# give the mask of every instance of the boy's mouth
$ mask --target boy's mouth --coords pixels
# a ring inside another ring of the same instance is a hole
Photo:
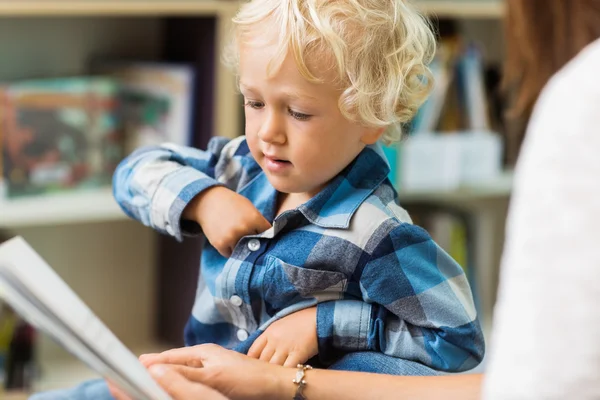
[[[290,161],[276,157],[277,156],[270,156],[265,154],[265,159],[269,161],[275,162],[286,163],[291,163]]]
[[[265,155],[265,165],[267,169],[273,172],[280,172],[286,169],[292,165],[290,161],[278,158]]]

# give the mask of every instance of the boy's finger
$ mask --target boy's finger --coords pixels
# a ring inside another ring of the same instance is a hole
[[[257,233],[261,233],[271,228],[272,227],[271,223],[260,214],[260,217],[258,229],[259,232]]]
[[[233,251],[231,247],[230,246],[226,246],[228,247],[216,248],[217,250],[223,257],[228,258],[230,257]]]
[[[275,353],[276,351],[276,347],[267,345],[263,350],[259,358],[259,360],[266,362],[269,362]]]
[[[257,359],[259,358],[265,347],[267,342],[266,338],[264,335],[260,335],[253,343],[248,351],[247,355],[250,357]]]
[[[271,358],[269,362],[272,364],[280,365],[284,365],[285,362],[288,357],[288,356],[287,352],[277,351],[276,351],[274,355]]]

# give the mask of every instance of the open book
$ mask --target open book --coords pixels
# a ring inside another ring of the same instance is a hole
[[[32,325],[49,335],[91,368],[117,385],[134,399],[166,400],[170,398],[151,377],[143,365],[94,314],[38,254],[20,237],[16,237],[0,245],[0,298],[4,299],[10,306]]]

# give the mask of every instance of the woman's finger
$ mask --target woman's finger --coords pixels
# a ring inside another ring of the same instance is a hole
[[[202,368],[196,368],[179,365],[169,365],[169,369],[173,370],[190,381],[204,384],[208,384],[210,373],[207,373],[206,369]]]
[[[253,343],[248,351],[247,355],[252,358],[259,359],[267,343],[267,339],[264,335],[260,335]]]
[[[203,400],[226,400],[226,398],[217,392],[199,383],[190,381],[173,369],[163,365],[155,365],[150,368],[150,372],[153,377],[174,400],[202,399]]]
[[[140,361],[148,368],[152,365],[161,364],[167,364],[186,365],[192,367],[203,367],[202,358],[202,351],[199,351],[198,346],[194,347],[187,347],[169,350],[158,354],[150,354],[140,357]]]
[[[149,354],[144,354],[139,356],[139,361],[147,368],[151,365],[153,360],[155,360],[158,356],[160,354],[156,353],[147,353]]]
[[[107,380],[107,384],[111,395],[117,400],[131,400],[131,399],[127,394],[122,391],[115,385],[111,382]]]

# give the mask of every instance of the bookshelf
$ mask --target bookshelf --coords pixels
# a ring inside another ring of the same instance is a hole
[[[499,19],[503,17],[505,12],[504,2],[501,0],[456,0],[452,1],[434,0],[419,0],[415,2],[423,12],[429,15],[433,15],[442,18],[466,18],[489,19]]]
[[[447,204],[466,202],[474,202],[497,199],[508,198],[511,194],[513,182],[513,170],[507,170],[494,179],[477,184],[461,187],[455,190],[425,191],[412,191],[404,192],[399,187],[399,196],[401,203],[431,202]]]
[[[124,220],[129,219],[116,203],[113,197],[111,189],[103,189],[51,195],[13,200],[0,200],[0,227],[4,229],[71,224],[83,224]],[[456,203],[467,201],[474,202],[508,197],[511,191],[513,175],[511,171],[507,171],[497,179],[476,185],[467,186],[450,191],[415,191],[403,192],[399,190],[401,201],[409,203],[421,202]]]
[[[50,17],[55,16],[178,16],[228,14],[235,12],[238,2],[229,0],[151,0],[147,1],[139,0],[60,0],[56,1],[38,0],[24,1],[0,0],[0,16],[7,16],[11,17],[20,16]],[[504,6],[502,0],[415,0],[418,7],[425,13],[442,17],[465,18],[501,18],[504,13]]]
[[[115,201],[110,189],[94,190],[62,194],[50,195],[13,200],[0,200],[0,228],[18,228],[23,227],[89,223],[122,220],[127,218]]]
[[[31,16],[35,17],[72,16],[107,16],[111,17],[126,16],[195,16],[223,14],[228,15],[236,12],[237,6],[236,1],[194,0],[177,0],[169,1],[151,0],[147,1],[139,0],[60,0],[54,1],[40,0],[24,1],[0,0],[0,16],[16,17]]]

